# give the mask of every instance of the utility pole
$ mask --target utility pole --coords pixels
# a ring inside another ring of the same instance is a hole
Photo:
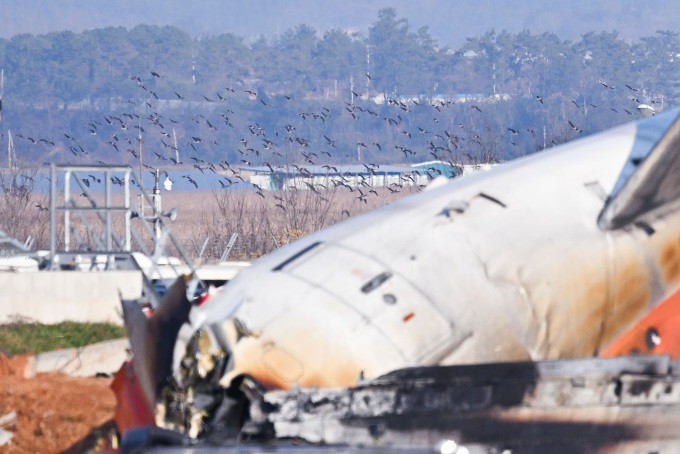
[[[16,167],[16,153],[10,129],[7,132],[8,139],[7,148],[7,154],[8,170],[13,171]],[[0,129],[1,131],[2,119],[2,104],[4,92],[4,69],[0,69]]]
[[[586,95],[582,94],[583,106],[583,113],[584,117],[587,117],[587,108],[585,96]]]
[[[140,189],[143,185],[143,173],[142,175],[143,167],[143,154],[142,139],[141,126],[138,132],[139,154],[139,182]]]
[[[144,194],[143,184],[142,161],[142,151],[143,149],[142,144],[142,140],[141,125],[138,130],[139,156],[139,162],[138,185],[140,191],[138,195],[138,200],[139,210],[140,216],[144,216],[145,211]]]
[[[2,106],[4,91],[4,69],[0,69],[0,126],[2,122]]]
[[[159,249],[162,235],[161,217],[162,209],[159,181],[160,177],[160,173],[159,169],[156,169],[155,174],[155,182],[152,195],[154,206],[154,211],[153,216],[155,239],[156,248],[155,255],[160,253]]]
[[[8,130],[8,168],[9,170],[13,170],[16,166],[16,154],[12,136],[10,130]]]
[[[368,99],[370,95],[370,80],[371,82],[370,73],[370,45],[367,45],[367,58],[366,63],[367,61],[366,78],[366,98]]]
[[[1,129],[2,125],[2,104],[4,92],[4,69],[0,69],[0,137],[2,137]],[[11,158],[10,145],[12,142],[11,135],[8,130],[8,168],[12,169],[11,168]]]
[[[543,149],[546,149],[547,145],[547,137],[546,126],[543,126]]]
[[[173,140],[175,152],[175,163],[178,164],[180,163],[179,156],[179,152],[177,139],[175,130],[173,127],[172,131],[173,135]]]
[[[2,137],[1,131],[2,121],[2,104],[4,92],[4,69],[0,69],[0,137]],[[12,161],[11,157],[13,149],[13,144],[10,130],[8,132],[8,169],[12,169]]]
[[[351,75],[350,78],[350,89],[351,103],[349,104],[354,104],[354,88],[353,75]]]
[[[196,81],[195,66],[196,68],[195,56],[192,56],[192,81],[193,85],[196,85]]]

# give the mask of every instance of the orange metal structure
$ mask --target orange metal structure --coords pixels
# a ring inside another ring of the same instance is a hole
[[[601,357],[610,357],[634,354],[650,354],[669,355],[675,359],[680,359],[680,290],[660,303],[630,329],[613,342],[601,353]]]
[[[143,392],[137,376],[134,370],[134,364],[132,360],[124,363],[120,369],[115,375],[111,387],[117,399],[117,405],[114,420],[119,432],[121,436],[128,430],[132,428],[152,426],[156,426],[154,415]]]

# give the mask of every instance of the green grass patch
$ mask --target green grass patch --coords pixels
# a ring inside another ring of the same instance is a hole
[[[126,337],[127,333],[124,327],[106,323],[89,323],[67,322],[55,324],[47,324],[23,322],[0,324],[0,352],[8,354],[40,353],[57,349],[79,347],[102,341]]]

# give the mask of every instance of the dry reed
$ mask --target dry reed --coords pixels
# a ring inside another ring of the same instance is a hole
[[[237,233],[238,237],[229,258],[233,260],[250,260],[312,232],[396,200],[418,189],[405,188],[398,192],[384,188],[362,188],[365,197],[360,197],[357,190],[351,191],[344,187],[322,190],[289,190],[274,192],[256,192],[252,190],[236,190],[167,192],[163,193],[163,211],[176,207],[179,216],[173,223],[165,219],[178,243],[191,259],[197,260],[205,242],[205,249],[200,260],[204,262],[216,261],[220,258],[232,234]],[[29,235],[35,240],[34,248],[49,249],[49,195],[35,192],[28,172],[27,177],[13,178],[6,175],[0,177],[0,229],[23,242]],[[103,224],[95,212],[71,216],[72,249],[96,250],[101,243],[96,232],[103,230]],[[140,219],[133,219],[132,224],[147,252],[152,250],[152,238],[149,233],[150,223],[145,227]],[[60,214],[57,225],[57,248],[63,248],[64,224]],[[119,237],[123,238],[123,219],[121,215],[114,215],[113,226]],[[81,207],[90,204],[85,198],[76,196],[75,200]],[[179,252],[170,245],[166,252],[174,256]],[[112,199],[119,204],[123,199],[119,196]],[[86,224],[93,225],[92,229],[86,228]]]

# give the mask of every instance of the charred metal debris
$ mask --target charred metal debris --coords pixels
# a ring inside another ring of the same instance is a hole
[[[483,452],[539,452],[545,449],[581,449],[586,451],[620,447],[627,441],[644,444],[645,440],[659,444],[680,442],[680,361],[672,361],[666,356],[599,358],[439,367],[421,367],[398,370],[352,388],[268,390],[248,376],[238,376],[225,387],[219,381],[228,369],[228,354],[211,350],[207,332],[201,329],[190,338],[177,373],[160,392],[156,410],[157,425],[190,437],[192,447],[231,446],[252,443],[267,445],[284,441],[322,446],[339,446],[393,449],[436,449],[441,440],[453,440],[460,445],[479,448]]]

